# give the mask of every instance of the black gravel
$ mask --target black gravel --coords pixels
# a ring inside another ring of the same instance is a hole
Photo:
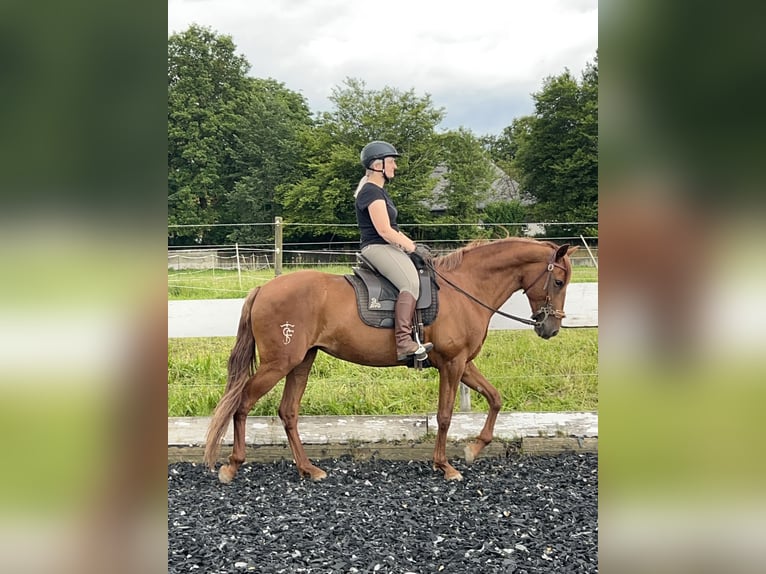
[[[477,573],[598,572],[597,549],[597,454],[565,454],[557,456],[522,456],[480,459],[470,468],[453,461],[464,477],[463,482],[448,482],[425,461],[407,462],[378,460],[359,462],[346,457],[317,463],[329,474],[321,483],[299,478],[293,463],[245,463],[231,485],[219,484],[216,474],[206,470],[202,464],[176,463],[168,466],[168,572],[233,573],[247,572],[270,573],[369,573]]]

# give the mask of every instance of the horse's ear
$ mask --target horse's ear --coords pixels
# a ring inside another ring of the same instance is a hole
[[[555,255],[555,261],[560,261],[563,257],[572,253],[579,248],[576,246],[572,247],[568,244],[564,244],[559,247]]]

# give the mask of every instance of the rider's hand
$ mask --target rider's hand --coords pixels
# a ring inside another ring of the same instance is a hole
[[[429,261],[433,257],[429,248],[425,244],[416,243],[416,247],[414,253],[420,257],[425,261]]]

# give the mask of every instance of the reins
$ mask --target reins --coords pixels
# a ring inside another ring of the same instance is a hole
[[[438,271],[434,266],[432,259],[424,262],[432,271],[446,283],[471,300],[488,310],[507,318],[532,326],[539,326],[551,315],[560,319],[566,317],[565,313],[561,310],[554,309],[550,301],[550,297],[547,293],[550,279],[553,269],[557,267],[565,271],[565,267],[559,264],[555,263],[554,257],[557,253],[553,252],[546,269],[526,288],[522,288],[525,294],[530,289],[545,275],[546,279],[544,286],[546,293],[546,302],[531,319],[527,319],[506,313],[483,302],[454,283]],[[542,318],[536,320],[533,318],[542,315]]]
[[[468,298],[486,309],[510,319],[518,321],[525,324],[535,326],[539,325],[543,321],[536,321],[515,316],[494,308],[484,303],[451,281],[434,268],[432,263],[428,261],[427,265],[434,271],[434,273],[449,285]]]

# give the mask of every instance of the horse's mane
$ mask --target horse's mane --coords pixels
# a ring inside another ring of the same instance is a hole
[[[507,237],[505,238],[492,240],[484,239],[475,240],[465,246],[447,254],[434,258],[434,264],[440,271],[451,271],[457,268],[461,264],[464,254],[474,250],[479,247],[492,243],[511,243],[528,244],[547,245],[555,249],[559,246],[551,242],[529,238],[517,237]]]

